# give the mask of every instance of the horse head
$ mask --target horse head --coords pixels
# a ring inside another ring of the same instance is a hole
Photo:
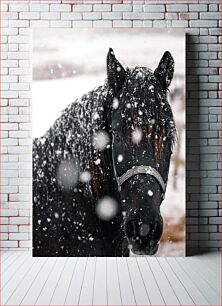
[[[173,77],[174,69],[174,60],[169,51],[165,52],[154,72],[145,67],[126,68],[125,70],[116,58],[112,49],[110,49],[107,56],[107,79],[108,85],[113,94],[114,99],[111,107],[110,118],[111,143],[113,167],[123,214],[123,224],[124,232],[128,242],[129,248],[136,254],[147,254],[151,255],[156,253],[163,230],[163,221],[160,212],[160,205],[164,198],[168,176],[170,162],[176,131],[172,111],[167,99],[167,91]]]

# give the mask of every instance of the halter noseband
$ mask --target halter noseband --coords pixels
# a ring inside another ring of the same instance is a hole
[[[139,166],[134,166],[130,169],[125,172],[124,174],[119,177],[118,177],[116,173],[116,177],[119,193],[121,190],[121,186],[125,181],[134,176],[138,174],[145,174],[153,176],[157,181],[161,187],[161,188],[163,192],[162,196],[164,197],[166,189],[166,185],[164,182],[162,177],[158,171],[150,166],[147,166],[141,165]]]

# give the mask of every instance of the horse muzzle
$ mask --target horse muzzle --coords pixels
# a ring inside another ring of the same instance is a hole
[[[160,239],[163,231],[163,227],[162,218],[160,215],[146,216],[138,215],[135,210],[134,213],[125,220],[125,225],[124,227],[127,240],[128,240],[129,246],[132,252],[138,255],[153,255],[157,252],[159,244]]]

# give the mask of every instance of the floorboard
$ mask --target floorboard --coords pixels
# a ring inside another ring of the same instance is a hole
[[[93,297],[93,305],[107,305],[107,275],[106,264],[107,262],[105,257],[101,258],[96,261],[95,274],[94,286]]]
[[[186,288],[189,294],[196,305],[209,305],[209,303],[203,295],[199,290],[195,283],[190,276],[186,273],[184,271],[178,263],[175,258],[168,258],[167,260],[169,263],[174,272],[180,277],[180,279]]]
[[[80,291],[80,296],[78,304],[81,305],[92,305],[93,303],[93,294],[94,288],[95,274],[95,270],[97,258],[95,257],[90,257],[87,262],[84,278],[82,284],[81,293]]]
[[[87,260],[89,259],[82,257],[84,258],[77,258],[77,263],[75,268],[73,272],[72,278],[70,284],[67,294],[65,302],[65,305],[78,305],[80,295],[82,287],[82,285],[86,269]]]
[[[36,305],[50,305],[51,300],[55,290],[60,278],[62,273],[65,266],[66,260],[63,259],[65,258],[51,258],[49,259],[53,261],[56,260],[56,264],[54,265],[52,270],[50,274],[49,273],[49,277],[45,283],[43,288],[41,291],[40,295],[39,295],[35,304]]]
[[[156,257],[154,258],[148,258],[147,261],[148,265],[149,263],[150,268],[152,271],[156,281],[157,282],[162,295],[167,306],[168,305],[178,305],[180,304],[178,299],[175,293],[175,290],[169,282],[163,270],[162,270]]]
[[[193,258],[188,258],[190,259],[186,261],[192,269],[193,269],[198,273],[200,274],[200,278],[201,277],[207,281],[209,285],[215,289],[218,294],[222,293],[221,292],[221,276],[219,272],[221,271],[220,266],[219,264],[218,267],[218,273],[215,273],[211,270],[209,264],[208,266],[204,265],[201,261],[197,260],[195,259],[197,258],[191,257]]]
[[[117,263],[117,258],[111,257],[112,258],[107,258],[107,299],[108,305],[122,305],[122,302],[120,288],[120,284],[118,272]]]
[[[140,270],[141,275],[143,279],[147,292],[151,305],[165,305],[165,301],[164,300],[158,284],[156,281],[156,280],[152,271],[149,266],[145,257],[139,257],[137,258],[136,258],[138,266]]]
[[[15,252],[9,251],[2,253],[1,262],[1,298],[0,305],[52,305],[56,306],[69,305],[110,305],[197,305],[221,305],[221,259],[219,253],[201,255],[185,258],[181,257],[169,258],[148,257],[114,258],[33,258],[29,252]]]
[[[75,270],[77,262],[77,258],[68,258],[65,267],[57,285],[56,289],[51,300],[50,306],[51,305],[64,305],[68,291],[69,289],[73,274]]]
[[[166,277],[171,285],[172,289],[173,288],[178,300],[181,304],[182,305],[195,305],[195,304],[191,297],[177,275],[178,274],[175,274],[168,262],[163,258],[159,258],[157,259],[159,263],[161,268],[164,272],[166,276]]]

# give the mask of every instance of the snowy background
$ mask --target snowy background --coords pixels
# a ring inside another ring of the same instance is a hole
[[[159,250],[155,256],[185,256],[185,250],[185,134],[185,33],[179,30],[128,29],[33,29],[33,73],[32,98],[33,138],[42,136],[59,116],[65,107],[79,97],[96,87],[103,84],[106,77],[106,57],[109,47],[113,48],[117,58],[123,66],[146,66],[154,70],[157,66],[161,57],[166,50],[170,51],[175,61],[175,74],[170,89],[169,98],[175,118],[178,134],[178,140],[172,157],[168,185],[165,199],[161,206],[161,211],[164,221],[164,231]]]

